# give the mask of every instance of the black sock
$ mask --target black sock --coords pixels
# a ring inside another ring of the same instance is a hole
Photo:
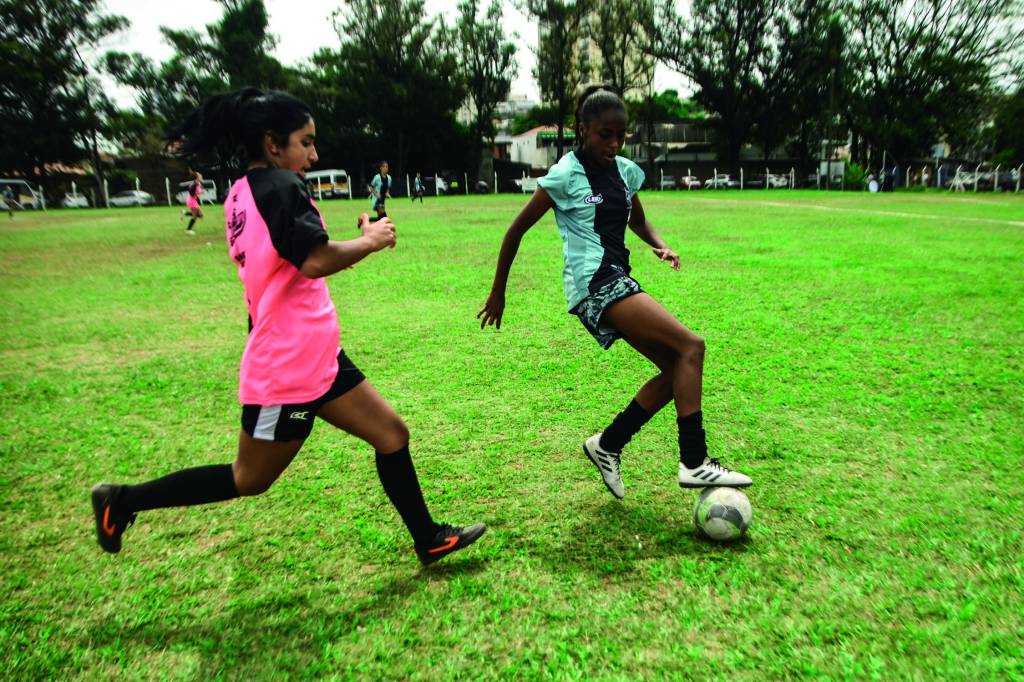
[[[677,422],[679,429],[679,435],[678,439],[680,452],[680,460],[684,466],[691,469],[700,465],[707,455],[705,432],[702,427],[702,412],[698,411],[684,417],[677,417]]]
[[[133,512],[159,508],[187,506],[216,502],[232,499],[239,496],[235,485],[231,464],[223,464],[191,468],[178,471],[163,477],[133,486],[125,486],[118,501],[128,512]]]
[[[426,506],[409,451],[408,444],[392,454],[376,453],[376,466],[382,486],[404,522],[417,545],[426,546],[435,538],[437,528]]]
[[[633,399],[625,409],[616,416],[612,422],[604,431],[599,441],[599,445],[604,451],[620,453],[624,447],[639,430],[653,417]]]
[[[188,225],[187,230],[192,230],[192,228],[195,222],[196,222],[196,218],[193,217],[190,221]]]

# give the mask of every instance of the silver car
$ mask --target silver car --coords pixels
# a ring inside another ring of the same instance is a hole
[[[155,199],[152,194],[143,191],[135,190],[128,190],[116,194],[110,197],[109,202],[111,206],[121,207],[138,206],[150,206],[155,205]]]

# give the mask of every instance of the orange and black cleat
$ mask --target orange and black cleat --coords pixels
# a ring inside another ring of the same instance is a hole
[[[125,529],[135,521],[136,514],[123,512],[118,507],[117,501],[120,497],[123,486],[102,483],[94,486],[91,493],[92,503],[96,523],[97,537],[100,546],[109,553],[118,553],[121,548],[121,537]]]
[[[426,547],[417,547],[416,551],[423,565],[429,565],[439,560],[450,553],[460,550],[472,544],[484,534],[486,527],[484,523],[478,523],[471,526],[463,528],[446,524],[440,526],[432,544]]]

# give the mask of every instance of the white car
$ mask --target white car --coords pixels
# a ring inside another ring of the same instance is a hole
[[[215,181],[205,178],[202,182],[203,192],[200,196],[200,204],[214,204],[217,194],[217,187]],[[179,190],[174,196],[174,200],[180,204],[186,204],[189,196],[189,188],[193,183],[193,181],[185,181],[178,184]]]
[[[109,202],[110,206],[120,207],[141,206],[148,206],[155,205],[155,199],[152,194],[143,191],[135,190],[130,190],[121,192],[110,197]]]
[[[700,189],[702,185],[701,181],[696,176],[688,175],[680,178],[679,183],[680,187],[688,189]]]
[[[89,203],[87,197],[82,194],[66,194],[61,202],[61,206],[65,208],[89,208]]]

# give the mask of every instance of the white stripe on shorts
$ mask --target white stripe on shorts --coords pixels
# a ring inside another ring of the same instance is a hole
[[[275,429],[281,412],[282,405],[277,405],[273,406],[261,406],[258,418],[253,433],[253,438],[261,440],[274,440]]]

